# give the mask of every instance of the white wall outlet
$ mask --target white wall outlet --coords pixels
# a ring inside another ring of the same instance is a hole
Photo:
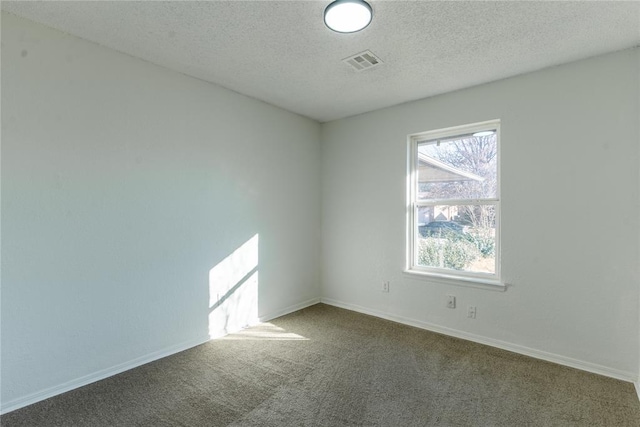
[[[475,319],[476,317],[476,306],[468,306],[468,310],[467,315],[468,318]]]
[[[382,288],[382,292],[388,293],[389,292],[390,282],[388,281],[384,281],[383,284]]]
[[[456,305],[456,297],[453,295],[448,295],[447,306],[447,308],[454,309],[455,309]]]

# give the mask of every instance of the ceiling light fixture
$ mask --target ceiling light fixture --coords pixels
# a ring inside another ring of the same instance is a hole
[[[332,30],[341,33],[351,33],[359,31],[368,26],[372,19],[372,8],[365,0],[336,0],[327,6],[324,12],[324,21],[326,26]]]

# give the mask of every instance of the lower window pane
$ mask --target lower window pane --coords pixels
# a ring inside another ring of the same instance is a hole
[[[495,230],[496,224],[495,205],[465,205],[461,206],[445,205],[443,206],[423,206],[418,208],[416,242],[416,261],[419,266],[470,272],[495,274],[496,235]]]

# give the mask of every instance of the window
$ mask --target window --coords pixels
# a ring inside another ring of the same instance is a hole
[[[500,121],[494,121],[480,123],[426,132],[409,136],[408,212],[407,265],[408,272],[496,285],[500,285],[500,202],[499,155]]]

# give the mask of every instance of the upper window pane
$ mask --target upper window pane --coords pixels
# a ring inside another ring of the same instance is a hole
[[[418,201],[465,199],[497,199],[497,136],[495,131],[487,131],[476,134],[463,135],[444,139],[437,139],[418,142],[417,168],[418,182]]]

